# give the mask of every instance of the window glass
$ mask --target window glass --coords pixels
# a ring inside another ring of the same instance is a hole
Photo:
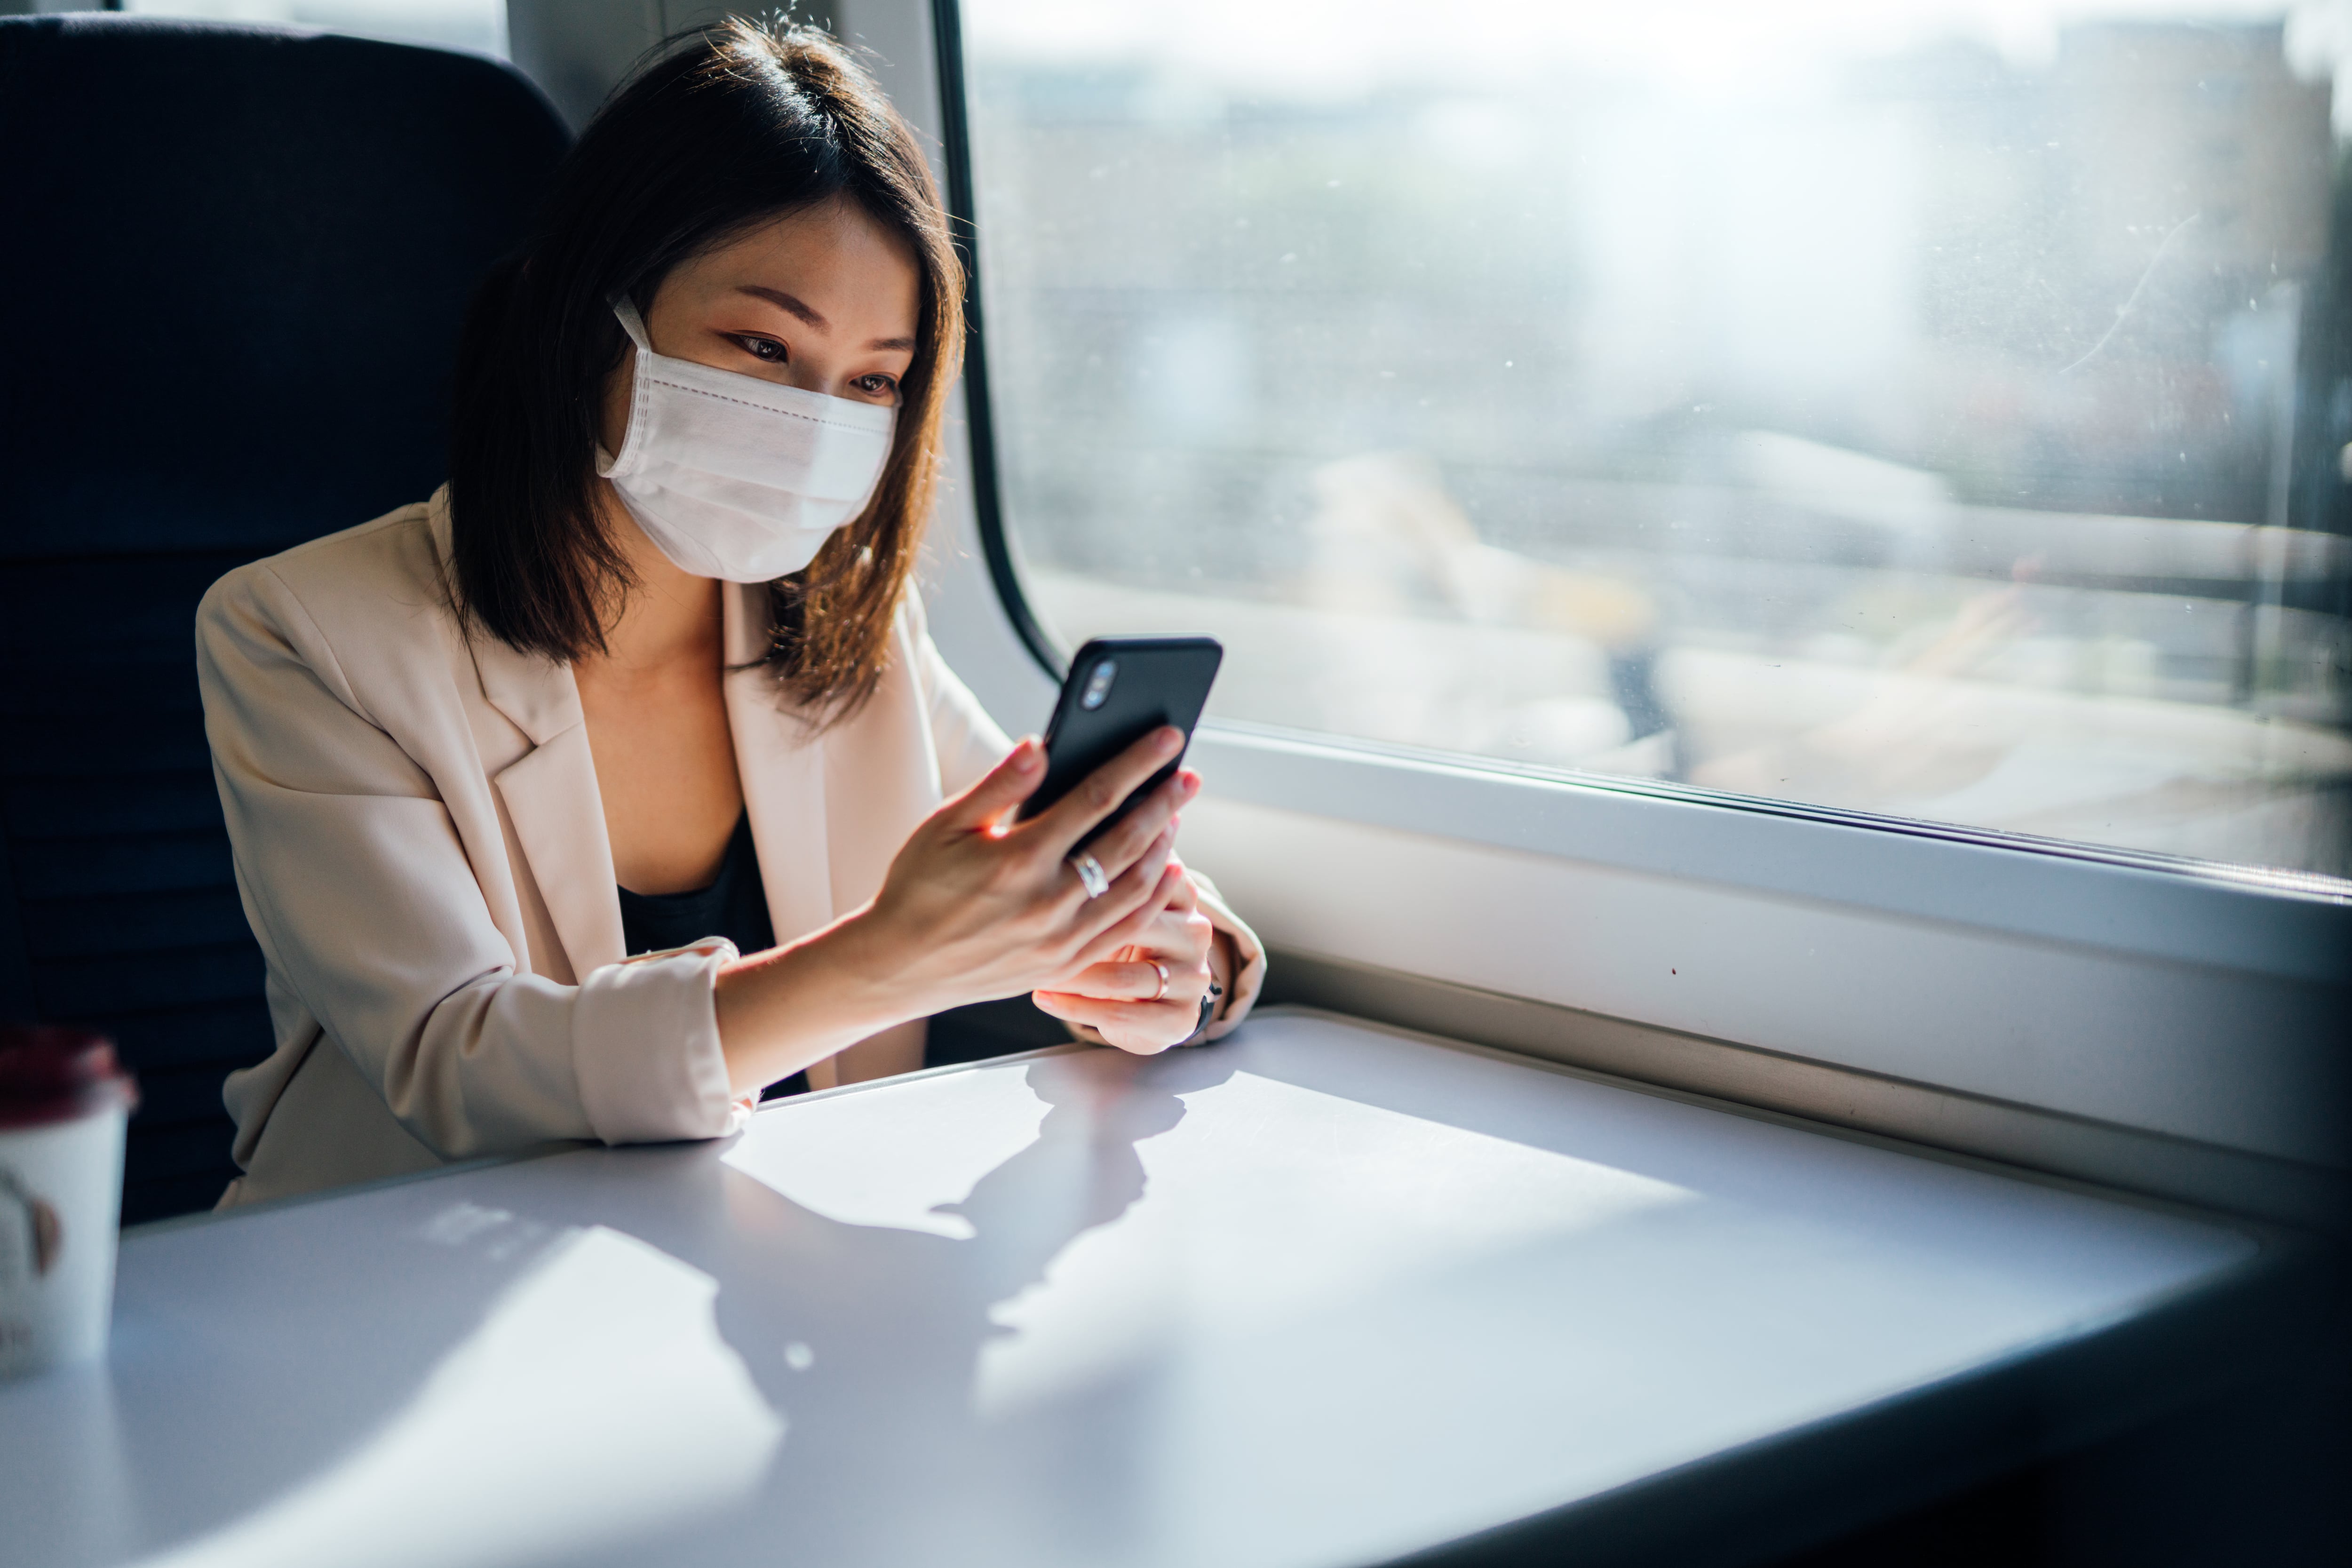
[[[212,20],[290,23],[394,41],[469,50],[505,58],[508,52],[505,0],[125,0],[120,8],[128,12]]]
[[[1643,5],[1530,5],[1518,0],[961,0],[984,335],[1003,515],[1033,608],[1066,647],[1102,632],[1208,631],[1231,650],[1212,709],[1220,717],[1753,795],[2336,876],[2351,874],[2352,323],[2333,80],[2352,43],[2352,9],[2211,0],[1654,0]]]

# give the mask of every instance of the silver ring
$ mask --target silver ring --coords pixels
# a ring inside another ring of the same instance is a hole
[[[1156,961],[1146,961],[1150,962],[1158,975],[1158,989],[1149,1001],[1156,1003],[1165,998],[1168,993],[1171,978],[1170,972],[1166,965]]]
[[[1079,852],[1070,857],[1068,862],[1077,875],[1089,900],[1102,896],[1108,889],[1109,879],[1098,861],[1090,853]]]

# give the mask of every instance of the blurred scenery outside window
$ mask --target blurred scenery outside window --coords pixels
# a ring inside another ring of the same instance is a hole
[[[292,24],[393,41],[467,50],[504,58],[507,53],[506,0],[125,0],[120,8],[133,13],[206,20]]]
[[[1066,648],[1096,633],[1205,630],[1229,646],[1215,716],[1570,770],[2343,878],[2352,864],[2352,204],[2344,196],[2333,81],[2352,49],[2352,5],[2197,0],[1662,0],[1643,5],[1386,0],[961,0],[986,350],[1004,515],[1034,608]]]

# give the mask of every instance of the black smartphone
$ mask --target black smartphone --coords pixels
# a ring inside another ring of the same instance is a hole
[[[1155,729],[1171,724],[1185,733],[1187,747],[1222,660],[1222,645],[1206,637],[1123,637],[1091,639],[1076,654],[1045,735],[1046,774],[1041,785],[1024,804],[1019,815],[1025,818],[1043,813],[1104,763]],[[1080,843],[1089,842],[1122,817],[1140,798],[1174,773],[1182,760],[1182,752],[1136,790]]]

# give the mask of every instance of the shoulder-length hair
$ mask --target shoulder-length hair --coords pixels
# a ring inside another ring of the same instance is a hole
[[[963,278],[933,178],[912,134],[867,73],[833,38],[806,26],[768,28],[736,19],[686,36],[635,75],[598,113],[562,164],[528,245],[495,270],[474,300],[458,348],[449,474],[455,598],[461,616],[518,648],[565,663],[602,651],[635,581],[605,523],[594,465],[602,389],[627,342],[608,302],[625,292],[646,309],[669,270],[766,221],[845,198],[910,245],[922,278],[916,351],[901,387],[894,444],[870,503],[798,574],[772,584],[768,666],[802,709],[825,722],[855,709],[874,689],[887,659],[892,626],[933,499],[945,399],[961,360]]]

